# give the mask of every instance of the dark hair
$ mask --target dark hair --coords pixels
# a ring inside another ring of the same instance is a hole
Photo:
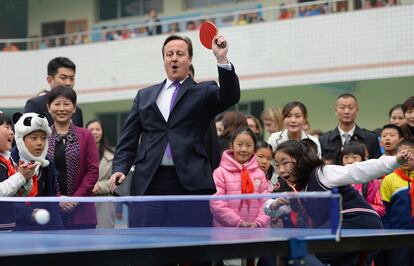
[[[390,109],[388,115],[389,113],[389,118],[391,118],[392,112],[398,109],[402,109],[402,104],[398,104],[396,105],[395,105]]]
[[[217,115],[216,115],[214,119],[215,122],[222,121],[224,114],[225,113],[221,113]]]
[[[195,74],[195,70],[192,64],[189,66],[190,75],[194,80]]]
[[[101,121],[97,119],[93,119],[89,121],[86,124],[85,128],[86,128],[91,124],[97,122],[95,123],[99,123],[102,129],[102,136],[99,142],[99,148],[98,146],[99,154],[99,158],[102,159],[104,151],[107,150],[112,153],[114,153],[114,151],[109,145],[107,140],[105,136],[105,130],[103,125]]]
[[[61,96],[66,98],[70,100],[73,104],[74,105],[76,105],[77,100],[77,96],[75,91],[71,88],[66,86],[59,85],[51,89],[51,91],[47,94],[48,100],[48,105],[49,105],[57,98]]]
[[[357,102],[357,100],[355,96],[353,94],[349,93],[344,93],[340,95],[339,95],[336,100],[339,100],[341,98],[352,98],[356,101],[354,102]]]
[[[234,132],[237,128],[244,127],[248,127],[247,122],[245,118],[245,116],[242,112],[234,111],[223,112],[223,117],[221,120],[223,124],[223,134],[222,132],[221,138],[226,138]]]
[[[318,152],[318,147],[316,143],[312,140],[309,138],[305,138],[301,140],[303,143],[307,143],[310,148],[310,150],[316,154],[317,156]]]
[[[150,13],[152,11],[158,12],[158,10],[154,7],[152,7],[148,9],[148,13]]]
[[[411,96],[407,98],[402,105],[402,109],[404,114],[410,109],[413,109],[414,107],[414,96]]]
[[[317,154],[311,151],[312,148],[308,142],[293,140],[289,140],[282,143],[277,147],[276,152],[281,152],[285,153],[294,159],[295,163],[293,162],[292,175],[298,178],[297,184],[296,185],[299,189],[303,189],[307,184],[309,180],[311,174],[315,169],[324,165],[324,163],[317,155]]]
[[[256,141],[256,137],[253,131],[248,127],[239,127],[232,132],[230,140],[230,143],[233,143],[237,136],[239,136],[241,134],[247,134],[252,137],[252,138],[254,142],[254,146],[255,148],[257,143]]]
[[[340,164],[338,163],[339,159],[338,158],[340,153],[337,149],[336,151],[328,152],[323,156],[323,160],[326,161],[331,161],[333,165],[334,164]]]
[[[3,125],[4,124],[12,126],[13,125],[12,122],[11,118],[9,117],[4,113],[0,112],[0,125]]]
[[[254,150],[258,151],[260,149],[270,149],[270,150],[272,154],[272,159],[273,161],[274,157],[273,147],[265,141],[258,141],[256,145],[256,149]],[[274,172],[274,168],[273,163],[271,163],[269,168],[267,172],[268,173],[265,173],[267,179],[270,180]]]
[[[357,141],[352,141],[344,145],[340,155],[340,164],[343,164],[343,157],[346,155],[352,154],[356,154],[360,156],[362,159],[362,161],[365,161],[365,149],[366,149],[365,145],[364,145]]]
[[[282,114],[283,119],[285,119],[288,115],[290,111],[296,107],[299,107],[305,119],[306,122],[307,120],[308,114],[306,106],[302,103],[297,101],[293,101],[288,103],[283,107]]]
[[[75,73],[76,71],[76,67],[74,63],[69,59],[65,57],[56,57],[49,62],[47,66],[47,72],[48,76],[55,76],[58,71],[59,68],[67,68],[72,69]]]
[[[414,149],[414,138],[410,138],[412,139],[405,139],[400,142],[397,146],[397,150],[402,146],[409,146],[409,147]]]
[[[193,56],[193,49],[191,39],[190,39],[187,37],[183,37],[176,35],[169,35],[165,40],[162,47],[162,56],[164,56],[164,49],[167,44],[171,41],[175,40],[179,40],[183,41],[187,44],[188,48],[188,53],[190,58],[194,57]]]
[[[263,133],[263,129],[261,124],[258,118],[253,115],[247,115],[245,116],[246,120],[247,123],[247,119],[252,119],[255,123],[257,127],[259,130],[259,134],[262,134]]]
[[[404,134],[402,130],[399,126],[392,124],[386,124],[388,125],[384,125],[381,130],[381,134],[383,130],[386,129],[395,129],[398,133],[399,137],[402,138],[404,137]]]
[[[256,150],[263,149],[263,148],[267,148],[271,150],[272,152],[272,157],[274,157],[273,154],[274,156],[273,148],[270,144],[265,141],[259,141],[256,145]]]

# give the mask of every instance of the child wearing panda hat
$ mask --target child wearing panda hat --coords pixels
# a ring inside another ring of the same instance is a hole
[[[39,192],[38,181],[41,168],[45,168],[49,165],[49,161],[46,158],[48,147],[48,138],[51,133],[48,122],[45,116],[34,113],[24,113],[26,114],[15,113],[13,117],[15,132],[15,139],[19,160],[24,162],[36,164],[35,176],[33,176],[33,185],[32,189],[27,196],[37,196]]]
[[[56,195],[54,183],[57,175],[55,166],[47,160],[48,143],[48,139],[51,133],[47,119],[45,116],[35,113],[16,113],[13,117],[15,132],[15,138],[16,146],[12,152],[13,159],[29,163],[36,164],[35,174],[32,179],[33,185],[27,196],[31,197],[42,196],[52,196]],[[57,203],[50,203],[30,202],[23,204],[16,204],[16,230],[31,230],[60,229],[63,227],[59,210]],[[39,209],[45,209],[49,210],[51,217],[51,222],[47,225],[40,225],[35,223],[33,218],[35,214]]]

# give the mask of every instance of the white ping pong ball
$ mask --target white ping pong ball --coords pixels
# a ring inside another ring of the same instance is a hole
[[[45,209],[39,209],[35,214],[34,216],[35,220],[38,224],[44,225],[48,223],[50,219],[50,213]]]

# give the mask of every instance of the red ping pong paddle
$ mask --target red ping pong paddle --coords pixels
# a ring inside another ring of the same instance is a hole
[[[212,41],[216,35],[217,33],[217,27],[212,22],[206,21],[201,24],[199,34],[200,41],[204,47],[206,47],[208,49],[212,49]],[[220,44],[219,47],[224,48],[226,47],[226,42]],[[218,46],[217,42],[216,43]]]

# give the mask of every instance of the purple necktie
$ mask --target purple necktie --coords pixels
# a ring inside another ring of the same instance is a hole
[[[170,114],[172,110],[175,102],[175,99],[177,95],[178,89],[179,91],[180,83],[178,82],[174,82],[173,84],[175,87],[175,89],[172,95],[170,103]],[[173,159],[171,146],[170,143],[168,143],[166,149],[166,153],[167,157],[171,160]]]

